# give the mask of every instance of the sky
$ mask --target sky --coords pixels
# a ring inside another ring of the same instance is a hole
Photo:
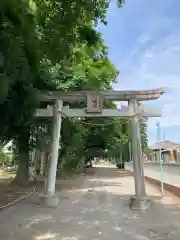
[[[149,119],[148,124],[148,137],[150,145],[157,141],[157,135],[156,120],[160,121],[161,140],[168,140],[180,143],[180,101],[178,101],[180,96],[180,17],[179,13],[180,5],[180,0],[125,0],[124,8],[118,9],[116,5],[116,0],[112,0],[108,13],[108,26],[99,25],[99,30],[103,35],[106,44],[109,48],[109,56],[111,60],[120,71],[117,83],[112,86],[117,90],[143,90],[162,87],[165,87],[165,94],[158,100],[148,102],[145,106],[158,108],[162,110],[162,117],[157,119],[153,118]]]

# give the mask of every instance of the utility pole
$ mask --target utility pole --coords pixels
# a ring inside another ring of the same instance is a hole
[[[164,130],[164,142],[166,139],[166,135]]]
[[[160,142],[160,122],[158,121],[156,122],[157,132],[157,141]]]

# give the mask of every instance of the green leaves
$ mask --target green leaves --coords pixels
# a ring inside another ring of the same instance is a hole
[[[39,124],[34,117],[35,108],[39,105],[38,98],[38,90],[72,90],[111,89],[111,84],[116,81],[119,72],[111,62],[108,56],[108,48],[104,43],[102,35],[94,28],[100,20],[106,25],[106,15],[110,2],[109,0],[42,0],[31,0],[27,1],[17,0],[0,1],[0,110],[1,114],[0,123],[0,141],[5,142],[11,139],[23,139],[18,136],[25,134],[23,129],[34,128]],[[75,156],[77,163],[84,156],[88,149],[95,149],[99,152],[108,149],[114,149],[125,143],[129,140],[128,124],[127,120],[114,118],[106,119],[97,119],[79,120],[75,119],[71,120],[63,119],[61,146],[61,157],[74,161]],[[73,103],[73,107],[84,107],[85,103]],[[145,126],[143,125],[143,141],[146,141]],[[114,108],[114,104],[109,103],[109,107]],[[122,7],[123,1],[119,0],[118,2]],[[96,126],[97,123],[103,125],[101,126]]]
[[[140,122],[141,136],[141,141],[142,149],[147,148],[148,147],[148,143],[147,130],[147,120],[146,119],[142,119]]]

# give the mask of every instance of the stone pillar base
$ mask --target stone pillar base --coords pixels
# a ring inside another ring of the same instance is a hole
[[[145,197],[141,197],[141,198],[136,196],[132,196],[130,199],[130,208],[133,210],[139,210],[144,211],[148,210],[151,204],[151,202],[149,198]]]
[[[40,195],[40,204],[41,204],[48,207],[58,207],[59,203],[59,199],[57,195],[53,195],[44,194]]]

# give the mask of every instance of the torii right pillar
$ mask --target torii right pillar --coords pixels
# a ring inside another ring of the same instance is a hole
[[[135,186],[135,195],[131,197],[130,206],[133,209],[141,210],[145,210],[149,208],[150,202],[146,194],[145,183],[144,172],[143,159],[141,147],[140,125],[140,119],[138,114],[130,118],[131,141],[132,160],[133,164],[133,170]],[[138,113],[139,105],[138,100],[134,99],[130,99],[132,100],[129,100],[129,107],[134,110],[133,111],[133,112]]]

